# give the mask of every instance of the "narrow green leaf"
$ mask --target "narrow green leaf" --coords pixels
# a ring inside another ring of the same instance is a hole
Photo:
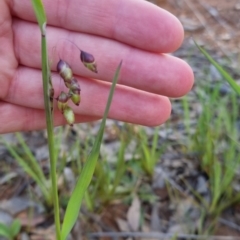
[[[122,62],[121,62],[116,70],[115,74],[110,91],[108,99],[103,118],[100,128],[92,149],[83,168],[80,176],[77,182],[70,199],[68,204],[64,218],[62,227],[61,236],[62,240],[65,240],[70,232],[76,221],[78,217],[81,205],[82,200],[84,196],[85,192],[91,181],[95,168],[99,155],[105,125],[107,116],[109,111],[115,88],[118,78]]]
[[[221,194],[221,186],[222,172],[221,165],[217,160],[216,162],[215,160],[212,174],[213,176],[212,189],[213,197],[211,205],[210,212],[217,208],[216,207],[216,206],[219,200],[219,198]]]
[[[22,134],[18,132],[17,134],[16,132],[16,136],[18,140],[21,145],[21,146],[28,157],[29,158],[27,164],[29,164],[30,165],[32,170],[36,175],[42,183],[42,185],[45,185],[47,181],[43,172],[37,161],[37,160],[32,153],[30,149],[27,145],[23,138]]]
[[[56,239],[61,240],[60,229],[60,215],[59,210],[58,191],[57,186],[56,165],[56,161],[54,141],[53,122],[53,118],[52,114],[53,106],[52,96],[53,90],[51,75],[48,58],[47,46],[46,35],[46,29],[47,21],[44,7],[41,0],[31,0],[41,33],[41,60],[43,83],[44,100],[44,104],[46,119],[48,138],[48,142],[50,162],[50,173],[52,185],[52,197],[54,205],[54,215],[56,230]]]
[[[10,231],[12,238],[13,238],[18,235],[18,232],[19,234],[21,228],[21,224],[19,220],[17,219],[15,219],[12,223],[10,227]]]
[[[125,160],[124,156],[126,147],[126,141],[123,139],[121,139],[121,143],[118,155],[117,165],[116,168],[116,172],[114,178],[113,185],[110,194],[110,196],[113,195],[122,178],[122,176],[126,168],[125,164]]]
[[[0,236],[7,237],[5,238],[11,239],[11,236],[9,231],[9,227],[1,223],[0,224]]]
[[[224,78],[225,78],[233,89],[240,95],[240,87],[235,81],[229,74],[226,70],[224,70],[222,66],[217,63],[207,52],[206,50],[205,50],[201,47],[195,42],[195,43],[198,48],[208,60],[209,60],[212,65],[214,65],[219,72],[223,77]]]
[[[37,18],[38,23],[41,30],[42,31],[43,31],[42,27],[47,21],[45,12],[44,7],[41,0],[31,0],[34,10],[36,18]],[[43,32],[42,33],[43,35]]]
[[[55,145],[54,135],[53,128],[52,103],[50,99],[50,95],[52,86],[51,72],[50,71],[49,65],[47,48],[46,33],[46,25],[44,22],[42,26],[40,26],[42,34],[41,42],[41,46],[42,66],[43,88],[44,96],[44,107],[45,111],[47,128],[48,138],[48,143],[50,162],[50,173],[52,185],[52,197],[54,205],[54,215],[56,230],[56,238],[57,240],[61,240],[61,233],[60,219],[60,215],[57,184],[56,166]]]
[[[1,141],[6,147],[10,153],[16,160],[18,163],[24,170],[28,175],[32,177],[35,182],[36,180],[36,182],[40,188],[46,200],[50,205],[51,202],[51,197],[49,193],[49,189],[45,186],[46,182],[43,182],[35,172],[33,168],[31,163],[30,163],[24,159],[17,153],[13,147],[2,138],[1,137]]]

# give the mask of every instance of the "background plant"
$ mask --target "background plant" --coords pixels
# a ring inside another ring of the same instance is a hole
[[[17,236],[20,231],[21,225],[19,221],[19,220],[16,219],[8,226],[1,223],[0,224],[0,236],[4,237],[9,240],[14,240],[16,236]]]
[[[52,191],[54,210],[55,221],[56,229],[56,238],[60,240],[62,239],[66,239],[78,217],[82,199],[87,188],[90,183],[95,167],[98,158],[106,120],[112,99],[114,90],[117,82],[119,72],[121,67],[121,62],[119,65],[115,75],[113,81],[108,100],[104,114],[101,126],[92,150],[82,170],[78,180],[70,198],[67,207],[64,217],[62,227],[60,223],[59,205],[57,187],[56,164],[55,150],[54,143],[53,123],[52,112],[52,104],[53,96],[51,95],[53,92],[52,90],[51,75],[49,67],[48,58],[46,36],[46,25],[47,21],[45,13],[44,8],[40,0],[32,0],[33,7],[38,21],[41,33],[42,65],[44,96],[48,137],[48,141],[50,161],[50,171]],[[84,52],[87,57],[83,59],[81,54],[81,59],[86,67],[91,68],[89,61],[89,54]],[[67,114],[67,118],[69,118],[69,114]],[[90,60],[92,61],[92,57]]]

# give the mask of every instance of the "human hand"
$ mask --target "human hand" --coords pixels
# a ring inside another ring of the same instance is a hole
[[[59,56],[70,64],[76,77],[79,81],[81,88],[81,102],[79,107],[72,107],[76,115],[76,122],[85,122],[100,119],[104,111],[112,79],[117,66],[121,60],[124,60],[109,114],[109,118],[144,125],[153,126],[161,124],[168,119],[171,111],[171,105],[168,97],[179,97],[185,94],[191,89],[193,82],[193,74],[191,68],[182,60],[164,53],[172,52],[180,46],[183,39],[183,28],[177,19],[166,11],[143,0],[73,0],[69,1],[63,0],[43,0],[48,20],[47,35],[48,47],[52,70],[55,71]],[[1,0],[0,5],[0,109],[1,114],[0,123],[0,133],[40,129],[45,127],[45,119],[43,97],[41,69],[41,45],[40,33],[30,0]],[[73,42],[83,50],[93,54],[98,66],[98,74],[91,72],[82,65],[79,58],[79,51],[70,43],[59,39],[67,39]],[[58,74],[53,73],[53,84],[56,97],[64,87]],[[57,110],[54,114],[54,125],[61,125],[66,123],[61,113]],[[57,54],[51,54],[55,46]]]

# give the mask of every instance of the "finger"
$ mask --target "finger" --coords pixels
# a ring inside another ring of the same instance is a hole
[[[101,37],[91,36],[84,34],[78,34],[57,28],[53,27],[48,27],[48,49],[51,54],[56,47],[56,53],[51,55],[52,69],[55,70],[59,57],[71,64],[74,74],[81,75],[86,77],[97,78],[102,80],[111,81],[117,66],[122,59],[123,63],[119,83],[125,85],[170,97],[179,97],[185,94],[191,89],[193,82],[193,74],[191,68],[183,61],[175,57],[167,55],[143,51],[115,41],[106,39]],[[16,53],[21,64],[34,68],[40,68],[41,64],[41,54],[39,32],[37,25],[16,20],[13,25],[15,39]],[[98,65],[98,74],[93,73],[84,67],[79,58],[80,53],[79,49],[66,39],[70,39],[79,46],[86,51],[91,52],[94,56]]]
[[[45,112],[42,110],[29,108],[0,101],[0,106],[1,115],[0,122],[0,134],[12,132],[23,131],[38,130],[46,128]],[[66,124],[65,120],[60,112],[55,112],[54,115],[54,125],[57,126]],[[87,122],[97,120],[97,118],[95,118],[88,116],[83,116],[77,115],[76,118],[76,123]]]
[[[3,91],[7,91],[9,82],[6,80],[11,79],[18,64],[14,54],[13,41],[12,20],[8,5],[7,5],[6,1],[0,1],[0,67],[1,65],[0,74],[0,83],[1,89],[0,94],[0,99],[3,95],[7,93]]]
[[[146,50],[157,52],[171,52],[175,50],[180,46],[183,39],[183,29],[178,19],[166,11],[146,1],[141,0],[93,0],[89,1],[83,0],[73,0],[69,1],[65,0],[51,0],[53,1],[44,0],[43,2],[47,13],[48,23],[53,26],[59,27],[78,32],[82,32],[114,39],[121,42]],[[29,0],[12,0],[12,11],[15,16],[28,21],[36,21],[31,3]]]
[[[170,114],[171,106],[168,98],[145,92],[124,86],[118,85],[116,88],[109,114],[110,118],[122,121],[151,126],[159,125],[167,120]],[[29,69],[23,67],[18,69],[16,74],[10,86],[8,94],[5,98],[5,101],[31,108],[44,109],[42,87],[41,73],[39,70]],[[101,118],[104,112],[110,88],[110,83],[91,79],[82,78],[78,77],[81,88],[81,102],[79,107],[71,105],[76,114]],[[65,90],[63,83],[59,81],[59,76],[53,73],[53,84],[55,91],[55,97],[59,95],[60,91]]]

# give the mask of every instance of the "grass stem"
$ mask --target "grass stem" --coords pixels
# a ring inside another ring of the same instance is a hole
[[[46,35],[44,29],[42,31],[42,65],[43,81],[44,97],[44,101],[46,117],[47,128],[48,140],[49,155],[50,161],[50,172],[52,191],[52,196],[54,207],[54,214],[56,233],[56,238],[57,240],[61,240],[61,227],[60,222],[59,203],[58,194],[57,183],[56,162],[55,151],[54,140],[53,123],[53,119],[51,107],[50,96],[51,79],[51,75],[49,67],[47,50]]]

